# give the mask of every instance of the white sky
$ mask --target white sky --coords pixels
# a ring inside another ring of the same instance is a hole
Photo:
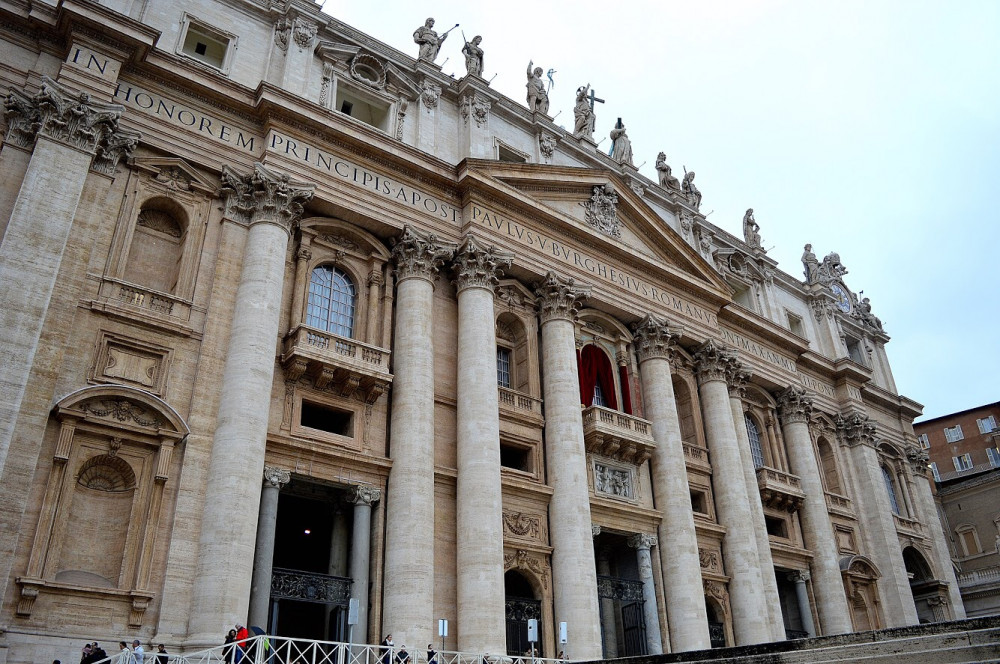
[[[327,13],[410,55],[418,53],[411,33],[431,15],[439,33],[458,22],[437,59],[446,74],[465,75],[461,36],[482,35],[486,77],[497,91],[524,103],[526,62],[557,70],[550,109],[557,123],[572,127],[574,90],[588,81],[607,103],[597,105],[597,140],[606,136],[620,115],[627,128],[641,172],[655,181],[654,158],[663,149],[675,174],[694,169],[710,221],[742,238],[742,212],[753,206],[765,246],[783,271],[801,277],[801,246],[810,241],[818,257],[837,250],[849,272],[844,281],[856,292],[862,289],[893,340],[887,346],[899,392],[924,404],[927,419],[1000,400],[1000,301],[998,197],[1000,190],[1000,0],[828,0],[718,0],[477,2],[445,0],[423,3],[326,0]]]

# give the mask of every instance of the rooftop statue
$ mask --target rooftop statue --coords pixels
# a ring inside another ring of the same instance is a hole
[[[542,79],[543,71],[542,67],[533,67],[533,61],[529,61],[527,69],[527,105],[529,110],[533,112],[540,112],[547,115],[549,107],[549,100],[545,85]]]
[[[759,233],[760,228],[756,221],[755,221],[752,208],[748,208],[743,219],[743,230],[746,243],[753,249],[759,249],[763,251],[761,241],[761,237]]]
[[[612,141],[612,145],[609,155],[617,162],[621,164],[633,165],[633,155],[631,142],[626,133],[626,128],[619,117],[615,128],[611,130],[610,135]]]
[[[811,284],[817,282],[819,275],[819,262],[816,256],[812,251],[812,245],[807,243],[804,247],[804,252],[801,259],[804,267],[804,275],[806,279],[806,284]]]
[[[702,198],[702,195],[699,189],[694,185],[695,171],[686,171],[682,184],[682,190],[695,209],[699,209]]]
[[[658,173],[660,185],[669,189],[680,190],[680,184],[677,178],[672,176],[672,172],[671,168],[666,162],[666,157],[665,152],[660,152],[657,157],[655,167]]]
[[[439,37],[437,33],[432,29],[435,23],[434,18],[428,18],[423,26],[419,27],[413,34],[414,42],[419,45],[419,50],[418,59],[433,62],[436,58],[439,52],[441,46],[445,40],[449,32],[459,25],[457,24]]]
[[[589,83],[585,86],[579,87],[576,94],[576,100],[574,108],[574,114],[575,118],[574,127],[574,136],[578,138],[588,138],[593,140],[593,136],[596,118],[593,107],[593,105],[588,96],[591,92]]]
[[[482,36],[476,35],[471,42],[466,41],[461,51],[465,56],[465,64],[468,75],[482,76],[483,68],[483,51],[479,46],[482,40]]]

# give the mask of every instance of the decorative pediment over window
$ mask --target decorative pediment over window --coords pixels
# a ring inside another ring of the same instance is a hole
[[[184,160],[179,158],[165,158],[137,157],[130,162],[135,169],[148,175],[157,182],[174,191],[195,192],[214,197],[219,185],[206,178]]]

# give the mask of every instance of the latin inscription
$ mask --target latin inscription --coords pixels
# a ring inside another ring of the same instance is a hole
[[[836,398],[835,392],[832,386],[830,386],[804,373],[800,373],[800,382],[804,388],[812,390],[830,398]]]
[[[143,89],[137,85],[123,81],[118,84],[114,96],[115,101],[128,107],[137,109],[147,114],[156,116],[167,123],[186,128],[215,141],[226,144],[253,155],[259,154],[263,147],[262,139],[217,117],[211,116],[202,112]]]
[[[796,373],[796,366],[794,361],[771,350],[735,332],[722,328],[720,331],[720,337],[724,342],[740,351],[748,353],[782,369],[791,373]]]
[[[458,223],[460,219],[460,210],[454,206],[426,193],[343,159],[309,144],[272,130],[267,137],[267,149],[299,160],[324,173],[332,175],[375,193],[384,198],[395,201],[421,213]]]
[[[602,280],[634,292],[643,297],[666,306],[676,313],[713,327],[719,327],[716,315],[660,288],[653,286],[629,273],[588,255],[582,253],[535,230],[529,229],[496,213],[473,203],[471,209],[472,221],[498,235],[506,235],[524,246],[531,247],[546,253],[566,264],[586,270]]]
[[[120,62],[108,58],[85,47],[74,44],[71,48],[66,62],[86,70],[95,75],[108,80],[114,80],[117,76],[121,66]]]

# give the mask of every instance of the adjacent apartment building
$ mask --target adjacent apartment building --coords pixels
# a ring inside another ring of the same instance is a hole
[[[0,0],[0,81],[6,93],[0,173],[0,663],[68,660],[86,640],[164,642],[172,653],[218,644],[236,622],[307,639],[346,640],[349,602],[359,603],[355,642],[436,643],[437,619],[450,619],[444,650],[524,653],[529,619],[539,620],[541,655],[582,659],[696,649],[905,625],[965,616],[913,423],[922,406],[898,393],[884,348],[890,340],[867,299],[858,300],[834,246],[781,269],[765,250],[750,209],[740,237],[707,220],[692,174],[679,179],[661,154],[655,180],[638,173],[625,130],[594,114],[586,86],[548,95],[539,70],[529,71],[527,100],[504,97],[483,80],[477,42],[466,44],[468,73],[457,80],[442,72],[433,20],[418,28],[405,54],[343,23],[310,0]],[[560,109],[575,117],[572,132],[552,121]],[[610,132],[614,151],[596,146]]]

